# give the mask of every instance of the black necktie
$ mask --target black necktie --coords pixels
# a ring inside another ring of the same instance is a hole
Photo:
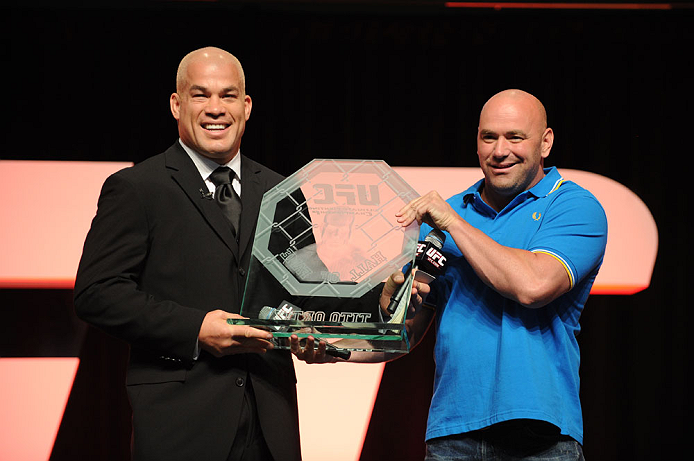
[[[232,182],[236,175],[234,171],[227,167],[219,167],[211,173],[209,179],[216,185],[214,196],[216,202],[222,210],[225,216],[232,226],[232,231],[235,237],[239,229],[242,207],[240,198],[232,186]]]

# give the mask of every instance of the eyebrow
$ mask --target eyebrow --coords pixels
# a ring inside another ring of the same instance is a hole
[[[518,135],[522,136],[523,137],[527,137],[527,134],[522,130],[512,130],[504,133],[504,137],[512,137]],[[480,130],[480,136],[491,135],[497,135],[496,131],[485,129]]]
[[[196,91],[209,92],[208,88],[200,85],[192,85],[189,89],[190,92]],[[240,92],[240,91],[239,87],[233,85],[222,89],[222,93],[236,92]]]
[[[505,133],[505,135],[506,137],[519,135],[523,137],[528,137],[527,133],[522,130],[512,130]]]

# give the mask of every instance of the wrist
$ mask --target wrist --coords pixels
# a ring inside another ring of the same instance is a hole
[[[459,226],[459,222],[463,219],[456,215],[450,217],[450,219],[442,225],[436,226],[439,230],[444,231],[449,233],[455,232],[455,229]]]

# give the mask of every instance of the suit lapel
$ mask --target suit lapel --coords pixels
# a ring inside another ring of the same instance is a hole
[[[241,160],[241,198],[243,206],[241,221],[241,229],[239,237],[239,254],[243,255],[253,237],[255,231],[256,223],[264,191],[259,178],[260,170],[253,161],[242,155]]]
[[[171,148],[166,151],[166,167],[170,173],[172,178],[181,188],[191,201],[198,209],[204,218],[232,252],[236,260],[240,261],[238,244],[232,233],[228,222],[215,201],[204,196],[208,190],[196,167],[177,141]]]

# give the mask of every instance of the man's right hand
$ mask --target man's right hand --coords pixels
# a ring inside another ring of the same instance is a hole
[[[431,191],[426,194],[413,200],[396,214],[397,221],[404,227],[408,226],[415,221],[420,224],[424,222],[434,228],[444,231],[448,231],[450,226],[462,219],[444,199],[435,191]]]
[[[216,310],[207,313],[202,323],[198,337],[200,348],[217,357],[228,355],[246,353],[264,353],[274,348],[274,344],[271,341],[273,336],[270,332],[244,325],[232,325],[227,323],[227,319],[232,318],[240,319],[245,317],[220,310]]]

